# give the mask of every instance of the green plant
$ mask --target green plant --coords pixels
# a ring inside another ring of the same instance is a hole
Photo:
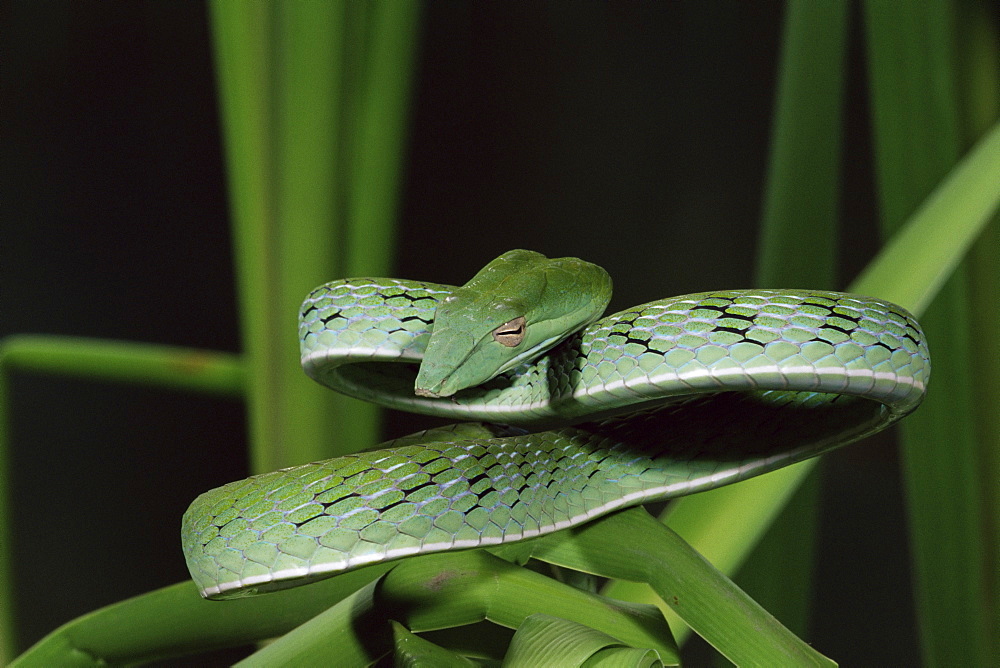
[[[364,173],[336,176],[317,185],[309,185],[322,171],[301,167],[309,163],[298,150],[323,163],[323,156],[344,154],[336,136],[319,141],[323,128],[340,127],[343,119],[372,119],[371,115],[351,111],[362,93],[338,105],[337,101],[281,102],[283,88],[291,96],[297,87],[270,68],[259,68],[264,81],[232,83],[241,76],[238,64],[261,61],[229,53],[227,48],[270,48],[267,41],[286,30],[301,36],[315,21],[315,16],[264,10],[268,16],[226,15],[228,5],[216,4],[217,43],[224,88],[232,98],[223,104],[233,165],[234,221],[258,220],[259,226],[235,235],[245,248],[239,252],[245,287],[246,358],[206,357],[214,363],[197,368],[220,371],[215,391],[246,392],[252,413],[252,443],[261,448],[252,458],[256,471],[330,454],[329,452],[280,452],[272,449],[283,442],[310,446],[325,442],[330,416],[344,414],[322,390],[307,389],[294,359],[294,340],[276,322],[281,316],[256,311],[273,307],[280,312],[292,311],[307,288],[338,275],[387,272],[388,268],[359,261],[307,270],[310,249],[336,246],[316,239],[332,220],[359,220],[360,212],[346,213],[343,202],[372,202],[371,196],[347,197],[345,190],[366,188]],[[828,241],[835,218],[838,110],[845,19],[837,7],[790,3],[781,96],[776,122],[760,282],[815,281],[823,285],[834,280],[822,269],[805,279],[802,271],[829,266],[832,244]],[[308,651],[318,625],[346,646],[353,640],[363,649],[372,638],[356,638],[342,608],[351,604],[365,610],[375,587],[370,585],[385,569],[367,569],[330,580],[328,585],[289,591],[287,602],[208,604],[194,598],[193,587],[186,583],[97,612],[57,631],[22,660],[42,664],[66,649],[85,647],[111,661],[150,657],[165,651],[158,643],[165,641],[157,621],[166,613],[188,620],[189,636],[177,626],[169,639],[171,653],[275,635],[320,613],[335,599],[346,601],[257,658],[264,662],[270,654]],[[891,299],[920,312],[996,207],[999,152],[996,128],[912,218],[907,229],[852,288]],[[922,548],[921,558],[931,572],[920,577],[925,592],[942,586],[958,590],[990,589],[980,583],[996,563],[996,536],[977,548],[980,526],[994,527],[996,491],[988,483],[996,480],[996,427],[987,416],[960,418],[959,425],[973,425],[981,436],[970,438],[961,449],[963,460],[947,487],[968,493],[957,496],[954,507],[937,498],[930,512],[949,512],[949,520],[923,519],[926,511],[915,510],[914,524],[934,542],[942,525],[965,538],[936,540],[964,552],[940,555],[933,545]],[[668,522],[724,571],[734,572],[809,465],[703,496],[689,498],[671,509]],[[4,368],[42,368],[58,355],[74,363],[78,373],[113,378],[119,375],[107,359],[119,356],[129,365],[123,377],[199,387],[201,375],[175,374],[177,360],[190,360],[188,352],[98,346],[75,349],[34,339],[8,339],[3,357]],[[927,139],[912,130],[900,133],[896,146],[888,137],[878,153],[886,218],[903,220],[951,168],[965,146],[954,127],[945,136],[951,138],[930,157],[913,161],[913,148],[930,145],[939,128],[924,116],[914,119],[914,127],[927,129]],[[990,628],[996,630],[996,600],[968,606],[968,595],[954,598],[945,621],[935,622],[935,612],[943,599],[927,594],[927,655],[942,664],[978,662],[989,655]],[[879,3],[868,4],[869,40],[876,45],[940,30],[932,48],[919,40],[911,44],[910,62],[925,62],[934,71],[935,92],[949,73],[951,27],[938,13],[953,11],[950,4],[912,13],[915,25],[901,24]],[[873,46],[873,79],[877,133],[890,134],[895,121],[885,121],[882,131],[877,120],[901,117],[927,107],[879,91],[893,91],[899,86],[903,70],[882,66]],[[952,295],[949,303],[973,304],[968,315],[944,317],[950,323],[974,317],[982,319],[975,331],[994,331],[997,325],[995,301],[981,295],[978,302]],[[336,418],[338,430],[357,435],[344,440],[344,451],[374,442],[373,417],[361,418],[359,426],[347,428],[345,418]],[[920,477],[951,468],[952,456],[941,455],[933,463],[912,466],[912,499],[927,499]],[[312,119],[312,129],[296,129],[281,122],[294,116],[290,111],[314,106],[334,110],[334,117]],[[987,293],[996,275],[995,260],[977,250],[974,289]],[[431,576],[441,565],[425,559],[426,571],[418,564],[394,571],[400,592],[407,586],[407,569],[417,579]],[[486,555],[456,557],[463,566],[501,577],[502,563],[484,564]],[[959,378],[954,381],[960,390],[974,386],[988,409],[992,375],[985,381]],[[787,275],[775,270],[784,266],[773,256],[788,257],[781,243],[796,249],[794,256],[806,258],[806,269],[786,268]],[[956,348],[966,361],[947,362],[947,367],[967,368],[970,353],[960,343],[934,345],[937,373],[940,347]],[[337,193],[330,202],[316,203],[310,213],[293,209],[308,200],[308,193]],[[419,642],[404,627],[392,626],[391,641],[398,647]],[[148,635],[134,634],[132,647],[122,642],[119,630],[126,619],[133,629],[149,629]],[[924,164],[932,173],[920,181],[898,176]],[[346,11],[345,34],[358,34],[352,20],[374,20]],[[753,522],[733,519],[738,508],[758,508]],[[825,242],[815,243],[816,222],[826,220]],[[946,583],[932,571],[955,572],[959,583]],[[800,81],[794,74],[816,73],[817,62],[827,64],[824,76],[804,76]],[[551,551],[572,547],[572,541],[535,547]],[[277,606],[283,618],[276,620],[260,610]],[[979,135],[994,120],[988,116],[969,137]],[[934,452],[933,446],[907,446],[911,453]],[[901,35],[884,36],[878,31],[896,25]],[[335,35],[316,35],[318,42],[339,43]],[[442,644],[461,644],[455,636],[436,637]],[[619,597],[641,595],[619,587],[612,590]],[[962,427],[947,427],[949,446]],[[398,161],[399,151],[395,144],[384,152]],[[953,568],[974,561],[982,565],[976,569]],[[919,98],[923,92],[920,83],[908,92]],[[304,222],[302,231],[292,231],[291,222]],[[316,92],[316,82],[302,84],[305,90]],[[498,633],[480,628],[482,639]],[[52,365],[71,372],[65,360]],[[801,252],[805,241],[817,254]],[[360,249],[348,253],[349,258],[364,255]],[[820,91],[801,87],[821,83]],[[165,353],[162,357],[142,357],[146,353]],[[957,92],[948,93],[953,105],[959,96]],[[513,579],[529,576],[510,570]],[[145,367],[135,365],[137,359],[148,359]],[[830,140],[818,148],[817,137]],[[803,178],[804,173],[815,174],[815,181]],[[935,425],[949,416],[935,415]],[[890,56],[902,46],[887,47]]]

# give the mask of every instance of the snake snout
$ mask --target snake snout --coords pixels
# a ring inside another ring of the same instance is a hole
[[[443,368],[437,365],[429,365],[425,360],[420,367],[414,385],[414,394],[421,397],[438,398],[451,396],[459,389],[450,386],[454,384],[449,382],[453,374],[450,369]]]
[[[430,389],[419,387],[415,387],[414,390],[415,395],[423,397],[435,398],[439,398],[446,395],[440,394]]]

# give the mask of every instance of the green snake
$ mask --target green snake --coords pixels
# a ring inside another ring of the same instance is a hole
[[[686,295],[647,303],[601,318],[611,296],[611,281],[604,269],[574,258],[549,259],[532,251],[514,250],[494,260],[462,287],[392,279],[346,279],[321,285],[303,302],[299,322],[302,366],[310,377],[334,390],[391,408],[473,421],[410,435],[368,451],[258,475],[201,494],[183,515],[183,549],[190,572],[203,597],[228,598],[300,585],[366,564],[418,554],[507,543],[575,526],[620,508],[719,487],[817,455],[883,429],[916,408],[924,396],[930,370],[928,351],[919,325],[907,311],[886,301],[842,293],[798,290],[735,290]]]

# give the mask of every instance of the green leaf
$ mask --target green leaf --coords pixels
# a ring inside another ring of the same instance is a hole
[[[246,659],[245,666],[307,665],[329,659],[329,647],[337,647],[337,665],[360,666],[377,659],[392,650],[392,631],[384,622],[392,618],[414,633],[472,624],[486,620],[515,629],[536,611],[564,618],[595,628],[629,646],[655,649],[664,656],[676,657],[676,650],[664,620],[655,607],[624,603],[580,591],[532,571],[513,565],[479,549],[456,553],[430,554],[399,561],[380,582],[373,582]]]
[[[931,283],[939,284],[945,268],[955,266],[1000,205],[1000,190],[994,186],[1000,182],[1000,124],[996,124],[962,160],[938,186],[902,229],[894,235],[858,280],[851,284],[849,291],[887,298],[909,309],[919,316],[923,295],[933,296]],[[678,499],[671,505],[666,520],[674,530],[724,573],[734,573],[808,472],[815,464],[815,460],[809,460],[740,483]],[[612,597],[655,603],[656,598],[646,585],[615,584],[603,592]],[[933,239],[933,249],[928,249],[918,242],[923,237]],[[682,635],[684,629],[672,626],[676,635]]]
[[[582,664],[583,668],[658,668],[665,665],[652,650],[644,650],[632,648],[610,647],[599,651]]]
[[[403,561],[386,577],[381,591],[384,614],[405,624],[411,631],[419,632],[478,622],[485,619],[510,628],[518,628],[528,616],[537,613],[563,618],[594,628],[629,646],[656,649],[662,656],[676,658],[676,650],[665,622],[656,607],[621,602],[579,590],[527,569],[519,567],[481,550],[458,553],[431,554]]]
[[[443,668],[459,668],[476,666],[476,663],[410,632],[398,622],[390,621],[390,625],[392,629],[395,651],[394,666],[405,668],[418,668],[424,666],[439,666]]]
[[[336,175],[324,166],[336,152],[341,43],[344,31],[342,5],[328,2],[320,15],[314,17],[311,30],[296,38],[293,31],[302,17],[292,2],[246,4],[214,1],[210,4],[229,185],[233,235],[240,302],[241,328],[248,368],[248,413],[251,441],[251,470],[260,472],[331,455],[327,436],[338,422],[349,423],[346,413],[348,402],[318,388],[298,370],[298,345],[291,333],[296,312],[307,292],[330,277],[343,275],[335,241],[344,222],[334,211]],[[358,409],[371,421],[371,410],[358,404]]]
[[[996,395],[977,379],[996,344],[989,339],[1000,323],[994,305],[973,303],[968,263],[938,262],[937,273],[926,276],[908,272],[915,285],[904,297],[926,311],[921,321],[932,347],[934,368],[929,395],[920,410],[902,424],[902,459],[910,522],[918,616],[925,662],[929,665],[994,665],[1000,658],[1000,598],[990,587],[998,582],[997,519],[992,513],[997,479],[988,452],[998,435],[994,414]],[[951,169],[965,145],[959,108],[962,98],[957,65],[968,41],[955,30],[962,4],[940,0],[905,8],[892,3],[869,1],[864,4],[882,223],[885,234],[892,234],[919,205],[915,218],[935,221],[933,232],[901,240],[897,247],[907,257],[939,253],[948,235],[965,235],[964,228],[992,215],[1000,192],[1000,126],[996,126],[951,178],[971,169],[980,179],[963,192],[945,191],[953,196],[927,195],[939,179]],[[1000,265],[994,258],[980,277],[997,288]],[[985,84],[996,92],[997,82]],[[992,312],[992,321],[981,317]]]
[[[489,665],[499,665],[508,648],[515,630],[485,620],[477,623],[433,631],[422,631],[421,637],[461,655]]]
[[[503,662],[504,668],[513,668],[555,665],[572,666],[593,665],[590,660],[603,649],[623,649],[621,641],[589,627],[563,619],[537,613],[525,619],[514,636]],[[638,648],[623,648],[629,651],[628,656],[634,656],[631,652],[638,652],[640,657],[645,657],[652,651]],[[600,659],[599,664],[610,665],[609,661],[616,658],[617,652]],[[621,661],[623,657],[617,654],[617,660]]]
[[[767,181],[755,282],[760,287],[808,286],[820,289],[836,289],[837,231],[839,216],[841,139],[849,5],[839,0],[793,0],[787,3]],[[814,470],[796,492],[738,572],[737,580],[762,606],[799,634],[807,632],[819,505],[819,470]]]
[[[87,659],[84,665],[133,664],[172,658],[194,652],[241,645],[280,635],[296,627],[376,579],[390,568],[392,564],[379,564],[346,573],[308,586],[285,590],[263,596],[235,599],[224,603],[208,601],[199,596],[193,582],[183,582],[104,607],[68,622],[45,637],[15,660],[12,666],[54,666]]]
[[[248,398],[253,470],[259,472],[358,450],[377,442],[377,411],[374,406],[326,391],[300,373],[293,319],[309,290],[335,277],[389,268],[395,216],[418,3],[408,0],[389,3],[344,3],[307,0],[249,4],[216,0],[210,4],[229,179],[244,344],[249,372]]]
[[[676,534],[641,508],[635,508],[599,519],[582,527],[552,534],[536,540],[534,554],[538,559],[602,576],[648,583],[660,598],[696,632],[737,665],[835,665],[789,631]]]
[[[892,237],[877,258],[873,260],[852,284],[851,290],[866,294],[878,293],[882,297],[901,305],[918,315],[925,311],[997,210],[1000,187],[1000,123],[992,127],[972,150],[946,176],[912,214],[905,225],[892,233]]]
[[[376,608],[376,594],[378,579],[356,591],[238,663],[241,668],[267,668],[273,666],[322,666],[329,665],[335,653],[337,665],[349,668],[367,666],[391,652],[393,647],[393,631],[388,621]]]
[[[848,5],[838,0],[793,0],[787,5],[770,153],[767,188],[765,192],[757,267],[757,282],[760,287],[784,288],[794,284],[833,290],[835,274],[841,144],[841,110],[843,97]]]
[[[5,338],[0,345],[0,369],[5,371],[16,370],[150,386],[193,392],[237,397],[242,395],[245,381],[243,365],[236,354],[163,345],[62,336],[38,335],[18,335]]]

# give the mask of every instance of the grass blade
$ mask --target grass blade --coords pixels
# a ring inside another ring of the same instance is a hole
[[[634,508],[605,517],[576,529],[548,535],[535,542],[534,556],[544,561],[598,575],[638,582],[647,582],[673,612],[728,659],[739,665],[836,665],[792,633],[720,572],[678,535],[641,508]]]
[[[539,613],[574,621],[602,632],[629,646],[655,649],[667,660],[676,660],[676,649],[665,623],[656,608],[621,602],[582,591],[498,558],[485,551],[470,551],[462,553],[439,553],[403,561],[385,578],[383,613],[403,623],[415,632],[473,623],[485,619],[510,628],[518,628],[529,615]]]
[[[443,668],[474,668],[479,665],[466,658],[427,640],[410,632],[399,623],[391,621],[390,625],[392,629],[394,644],[394,665],[404,668],[418,668],[422,666],[439,666]]]
[[[330,240],[340,219],[332,215],[331,190],[330,169],[306,153],[310,140],[321,150],[323,163],[329,161],[336,116],[336,84],[342,26],[338,16],[318,17],[313,25],[327,34],[307,33],[299,40],[289,38],[296,22],[294,9],[289,13],[285,3],[240,3],[214,2],[210,5],[228,171],[244,348],[248,366],[248,410],[251,445],[251,469],[259,472],[320,457],[326,452],[329,416],[337,414],[333,399],[299,374],[293,324],[299,303],[310,288],[339,272]],[[302,67],[303,51],[323,56],[313,66],[325,75],[310,79]],[[303,161],[302,170],[284,173],[290,160]],[[289,119],[293,101],[305,106]]]
[[[772,136],[769,167],[756,274],[759,287],[785,288],[794,285],[833,289],[835,281],[836,244],[838,212],[842,106],[848,6],[835,0],[793,0],[788,3]]]
[[[10,397],[8,388],[9,384],[9,374],[0,354],[0,662],[6,666],[16,651],[16,629],[15,584],[13,568],[11,513],[10,438],[11,419],[9,415]]]
[[[338,646],[338,666],[366,665],[391,650],[392,636],[387,620],[395,620],[414,633],[471,624],[485,620],[516,629],[530,615],[540,612],[589,626],[632,646],[655,649],[664,656],[676,659],[675,649],[663,619],[655,608],[619,602],[581,591],[529,570],[513,565],[480,549],[456,553],[429,554],[398,562],[378,584],[365,587],[332,608],[303,624],[248,659],[242,666],[302,665],[303,661],[329,659],[329,647]]]
[[[851,288],[856,291],[870,293],[878,289],[882,297],[899,304],[908,306],[915,313],[923,313],[997,211],[1000,176],[1000,124],[996,124],[984,135],[978,144],[947,176],[910,216],[905,227],[893,231],[891,241],[880,254],[877,262],[873,261],[858,277]],[[905,281],[897,272],[906,270]]]
[[[755,282],[761,287],[809,286],[824,289],[836,289],[837,231],[839,212],[842,115],[848,34],[848,4],[837,1],[791,0],[787,5],[769,168]],[[819,469],[807,477],[738,572],[737,582],[760,604],[798,635],[807,633],[820,495]]]
[[[838,212],[841,123],[848,6],[841,2],[792,1],[787,4],[768,178],[764,205],[756,280],[760,287],[806,286],[829,289],[835,288],[836,238]],[[743,568],[740,580],[763,606],[800,633],[805,631],[812,546],[811,534],[815,523],[817,484],[803,490],[795,503],[787,504],[784,516],[761,543],[755,558]],[[699,511],[685,524],[683,513],[673,520],[684,525],[683,535],[703,546],[715,536],[726,542],[734,540],[736,531],[750,547],[774,520],[777,507],[720,535],[713,527],[703,533],[696,527],[706,517]],[[772,493],[770,481],[747,481],[747,492],[734,492],[728,487],[699,494],[699,508],[738,510],[742,494],[766,497]],[[650,592],[640,593],[642,585],[614,582],[605,590],[608,595],[650,601]],[[679,638],[686,637],[688,629],[664,606]],[[785,504],[786,493],[779,493],[780,504]],[[802,595],[789,596],[789,588]],[[783,567],[773,567],[777,558]]]
[[[982,323],[986,330],[973,330],[970,325],[977,306],[971,302],[967,264],[953,269],[942,262],[940,273],[922,282],[928,291],[912,295],[921,307],[928,305],[922,322],[934,350],[934,385],[922,409],[903,425],[902,457],[909,512],[918,616],[924,657],[928,665],[992,665],[999,659],[996,636],[990,631],[996,617],[997,595],[987,584],[996,581],[997,560],[989,555],[990,488],[995,488],[996,478],[984,477],[982,448],[990,441],[976,430],[985,423],[977,418],[983,398],[975,396],[978,357],[990,354],[991,344],[981,340],[983,332],[993,332],[1000,322]],[[957,3],[931,2],[904,9],[892,3],[869,1],[865,5],[882,223],[885,234],[892,234],[955,162],[964,146],[956,72],[959,44],[955,30]],[[940,234],[954,233],[961,227],[961,207],[975,207],[985,199],[973,195],[970,199],[940,202],[931,197],[920,214],[941,219]],[[980,171],[984,179],[978,186],[983,194],[1000,194],[1000,168]],[[938,239],[927,237],[909,243],[909,254],[934,251]],[[966,218],[990,216],[989,208]],[[1000,156],[1000,145],[994,145],[995,154]],[[984,140],[989,144],[996,131]]]
[[[337,664],[346,668],[361,668],[369,666],[392,650],[393,643],[392,630],[387,619],[377,615],[377,581],[373,581],[259,650],[235,665],[244,668],[268,668],[272,666],[325,666],[331,661],[331,648],[336,648]]]
[[[193,582],[185,581],[101,608],[71,621],[50,633],[19,657],[12,665],[22,668],[73,665],[132,665],[173,658],[210,649],[243,645],[286,633],[377,579],[392,566],[380,564],[340,575],[311,585],[277,592],[261,597],[252,597],[219,603],[205,600],[199,596]]]
[[[1000,355],[977,356],[974,381],[976,431],[981,459],[979,464],[980,478],[986,482],[982,489],[986,523],[982,537],[986,554],[984,591],[987,639],[993,639],[991,653],[995,663],[1000,657],[1000,541],[1000,485],[995,481],[1000,481],[1000,414],[992,408],[1000,405]],[[987,131],[1000,117],[1000,25],[991,19],[987,2],[965,4],[959,18],[959,33],[968,36],[959,55],[964,94],[965,124],[974,135]],[[996,331],[1000,326],[1000,262],[996,250],[1000,245],[1000,217],[995,216],[970,251],[969,263],[971,312],[970,325],[972,332]]]
[[[347,217],[351,222],[351,229],[346,240],[346,266],[349,275],[388,275],[392,267],[396,218],[401,190],[405,141],[412,77],[405,75],[413,69],[420,4],[415,0],[399,0],[389,3],[369,3],[368,41],[364,66],[360,72],[359,93],[350,122],[352,145],[347,197]]]
[[[926,284],[939,276],[942,266],[955,266],[1000,205],[1000,190],[982,186],[1000,171],[1000,124],[997,124],[941,183],[923,206],[887,244],[859,279],[849,285],[849,290],[864,294],[884,296],[920,315],[919,305],[906,302],[907,295],[914,299],[927,292]],[[809,460],[789,467],[705,494],[683,497],[672,504],[667,521],[672,528],[723,573],[734,573],[817,460]],[[662,605],[648,587],[616,582],[614,597]],[[924,236],[933,238],[936,245],[931,253],[912,243]],[[959,201],[964,203],[952,210],[940,203]],[[685,633],[673,620],[672,628],[677,636]],[[909,255],[901,249],[912,246],[916,253]]]
[[[377,409],[368,404],[330,393],[311,382],[299,370],[294,318],[306,292],[325,281],[361,270],[388,270],[395,213],[417,9],[417,3],[334,3],[310,1],[249,4],[218,0],[210,4],[227,152],[245,346],[249,369],[248,393],[253,471],[263,471],[361,449],[378,441]]]
[[[545,666],[638,665],[634,662],[650,659],[647,655],[655,655],[652,650],[645,650],[638,648],[625,648],[620,641],[596,630],[577,623],[543,614],[536,614],[525,619],[511,641],[509,650],[505,656],[503,666],[513,668],[520,666]],[[603,655],[600,662],[594,660],[598,655]],[[664,665],[660,660],[653,665]],[[627,659],[633,663],[624,663]]]
[[[234,354],[172,346],[73,337],[40,335],[19,335],[6,338],[0,346],[0,369],[26,371],[166,388],[194,392],[238,397],[242,395],[245,380],[241,360]]]

